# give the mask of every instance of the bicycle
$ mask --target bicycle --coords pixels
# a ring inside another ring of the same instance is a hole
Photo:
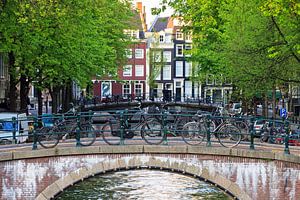
[[[76,138],[77,131],[79,131],[80,138],[79,143],[82,146],[90,146],[95,142],[96,138],[96,133],[94,129],[90,119],[86,121],[86,118],[90,118],[91,116],[82,115],[78,124],[77,122],[77,112],[72,110],[71,112],[69,111],[61,116],[61,118],[55,121],[52,127],[43,127],[37,131],[37,136],[38,134],[37,140],[40,145],[44,148],[51,148],[56,147],[60,140],[66,141],[64,140]],[[66,115],[68,116],[66,120]]]
[[[224,147],[231,148],[237,146],[241,141],[241,132],[239,128],[235,125],[231,123],[228,119],[222,120],[222,122],[218,124],[215,124],[215,121],[217,121],[221,118],[217,118],[210,115],[198,113],[196,115],[196,120],[192,122],[189,122],[183,126],[182,137],[185,143],[186,143],[190,145],[198,145],[202,143],[207,137],[208,128],[209,130],[213,136],[218,139],[219,143]]]
[[[112,119],[108,120],[102,128],[102,137],[105,142],[110,145],[117,145],[121,144],[122,139],[132,139],[136,135],[135,132],[139,130],[142,138],[146,143],[151,144],[161,144],[164,138],[164,135],[162,131],[162,125],[157,119],[152,116],[154,115],[149,115],[141,108],[141,104],[139,104],[137,112],[136,110],[130,111],[126,110],[125,113],[116,113],[116,116]]]

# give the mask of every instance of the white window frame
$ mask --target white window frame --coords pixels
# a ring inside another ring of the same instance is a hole
[[[190,57],[191,55],[192,44],[185,44],[185,55],[186,57]]]
[[[176,61],[175,68],[175,77],[183,77],[183,61]]]
[[[124,30],[124,34],[125,34],[129,37],[133,39],[139,39],[139,30],[130,30],[126,29],[128,30]]]
[[[153,51],[153,61],[156,62],[161,62],[161,51]]]
[[[125,96],[130,95],[131,95],[131,84],[129,83],[125,84],[122,85],[122,90],[123,96],[127,95]],[[125,92],[125,86],[129,86],[129,88],[126,88],[126,90],[130,91],[129,92],[128,94],[126,93]]]
[[[189,97],[192,97],[192,90],[193,86],[191,81],[185,81],[185,95]]]
[[[171,80],[171,65],[165,65],[163,68],[163,80]]]
[[[188,41],[192,41],[192,33],[191,32],[187,32],[186,34],[185,32],[185,40]]]
[[[156,77],[155,76],[155,80],[159,81],[160,79],[161,81],[161,71],[160,69]]]
[[[144,57],[144,49],[135,49],[135,58],[138,59],[143,59]]]
[[[124,77],[128,77],[132,76],[132,65],[125,65],[123,69],[123,75]]]
[[[184,47],[183,49],[183,44],[177,44],[176,47],[176,56],[179,57],[183,57],[184,54],[183,53]],[[181,54],[179,54],[179,49],[181,49]]]
[[[144,75],[144,65],[135,65],[135,76],[139,77],[143,77]]]
[[[170,51],[164,51],[163,54],[164,62],[171,62],[172,58],[171,60],[172,52]]]
[[[126,49],[126,57],[129,59],[131,59],[133,55],[132,54],[132,49]]]
[[[159,43],[164,43],[165,41],[165,35],[164,34],[160,34],[159,37]]]
[[[183,38],[183,32],[182,31],[178,29],[177,31],[176,29],[176,40],[183,40],[184,36]]]
[[[136,94],[138,94],[137,89],[141,90],[140,91],[140,96],[144,95],[143,94],[143,84],[141,83],[135,83],[134,88],[135,96],[139,96]],[[137,88],[137,86],[140,86],[140,88]]]
[[[185,77],[190,77],[191,76],[192,68],[192,63],[187,61],[185,61]]]

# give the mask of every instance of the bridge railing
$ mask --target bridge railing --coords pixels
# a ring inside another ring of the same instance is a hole
[[[206,112],[163,109],[152,107],[144,109],[139,108],[132,110],[114,110],[103,112],[80,112],[75,115],[44,115],[36,117],[25,117],[2,119],[0,121],[0,140],[2,144],[0,147],[7,147],[3,144],[24,145],[32,145],[35,150],[39,145],[45,148],[51,148],[56,146],[60,141],[60,145],[66,145],[87,146],[92,145],[96,141],[104,142],[108,144],[118,145],[131,144],[153,144],[176,145],[186,144],[198,146],[222,146],[230,148],[248,148],[252,149],[259,148],[267,144],[277,148],[281,148],[286,154],[290,154],[290,146],[300,146],[300,132],[299,125],[286,120],[278,119],[269,119],[246,116],[216,116],[211,113]]]

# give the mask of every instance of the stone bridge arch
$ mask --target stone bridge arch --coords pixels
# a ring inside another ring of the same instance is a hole
[[[188,163],[183,161],[168,158],[164,158],[152,156],[135,156],[133,157],[122,157],[114,159],[108,160],[103,161],[95,164],[91,167],[83,167],[77,170],[70,173],[66,176],[59,179],[50,185],[38,195],[36,199],[39,200],[52,199],[57,195],[62,192],[67,188],[83,180],[96,175],[121,170],[143,169],[147,169],[166,170],[174,172],[192,176],[196,178],[213,184],[228,194],[236,199],[251,200],[250,196],[244,191],[235,183],[218,173],[214,171],[210,171],[209,168],[202,167],[192,163]]]

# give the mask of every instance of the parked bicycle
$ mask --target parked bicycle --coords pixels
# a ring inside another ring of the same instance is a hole
[[[75,139],[78,131],[79,133],[79,144],[83,146],[90,146],[95,142],[96,138],[96,133],[93,127],[91,120],[91,116],[88,114],[81,114],[79,120],[78,124],[78,119],[79,115],[76,110],[72,109],[64,114],[58,119],[54,122],[53,126],[48,127],[44,126],[36,131],[37,136],[37,140],[40,145],[45,148],[53,148],[58,144],[60,140],[66,141],[70,139]]]
[[[218,139],[219,142],[222,146],[230,148],[237,146],[241,142],[241,138],[242,138],[240,129],[237,126],[230,122],[230,120],[225,118],[220,120],[222,118],[212,116],[208,114],[196,113],[196,120],[192,122],[189,122],[183,126],[182,138],[187,144],[194,145],[198,145],[202,143],[207,137],[207,132],[210,131],[211,135]],[[221,121],[221,123],[217,124],[214,122]]]
[[[164,138],[164,134],[162,130],[162,124],[155,118],[153,114],[149,115],[148,113],[141,108],[141,103],[139,106],[134,110],[127,110],[123,113],[118,112],[113,119],[109,119],[103,127],[102,130],[102,137],[104,141],[108,144],[113,145],[119,145],[123,139],[132,139],[135,135],[139,135],[135,132],[140,132],[142,138],[146,143],[151,144],[161,144]]]

